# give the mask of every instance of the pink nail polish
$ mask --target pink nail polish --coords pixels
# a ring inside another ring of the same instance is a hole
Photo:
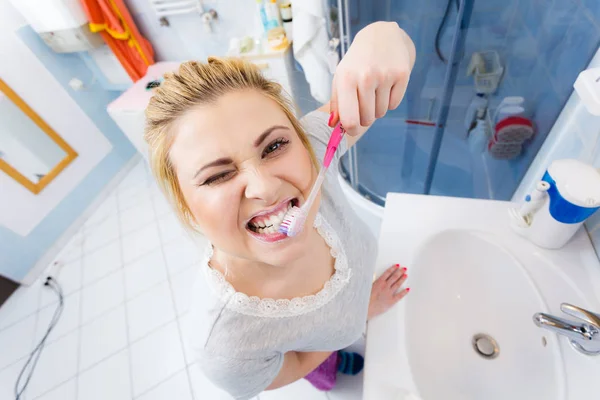
[[[410,288],[406,288],[406,291],[407,293],[410,292]]]
[[[403,271],[406,272],[407,270],[406,266],[405,268],[404,266]]]
[[[395,264],[395,267],[398,268],[401,266],[399,264]]]

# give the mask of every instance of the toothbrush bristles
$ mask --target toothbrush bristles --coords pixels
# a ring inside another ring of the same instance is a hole
[[[278,230],[281,233],[285,234],[290,237],[296,236],[302,229],[304,224],[305,218],[304,213],[302,209],[298,207],[292,207],[287,213]]]

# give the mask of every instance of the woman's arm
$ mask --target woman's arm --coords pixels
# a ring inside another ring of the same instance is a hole
[[[283,365],[279,373],[272,383],[268,386],[266,390],[273,390],[287,385],[303,378],[315,369],[329,357],[333,352],[292,352],[285,353]]]
[[[353,146],[377,118],[383,117],[387,111],[397,108],[404,96],[409,80],[410,74],[415,62],[416,54],[415,46],[409,36],[394,22],[377,22],[367,26],[358,32],[348,51],[337,67],[333,80],[331,101],[318,110],[333,113],[329,124],[332,128],[340,121],[348,133],[348,145]]]

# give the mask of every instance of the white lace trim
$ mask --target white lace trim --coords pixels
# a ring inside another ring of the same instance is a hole
[[[216,293],[226,304],[226,308],[242,314],[253,316],[276,318],[297,316],[311,312],[323,306],[333,299],[342,288],[349,282],[351,274],[346,255],[336,233],[319,212],[314,220],[314,226],[330,248],[330,253],[335,259],[334,267],[335,271],[331,278],[325,283],[323,288],[316,294],[290,299],[276,299],[266,298],[262,299],[256,296],[250,296],[236,291],[220,272],[210,267],[209,262],[213,254],[212,244],[208,246],[205,255],[204,266],[209,283],[215,289]]]

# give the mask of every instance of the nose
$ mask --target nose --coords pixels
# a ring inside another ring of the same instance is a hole
[[[282,183],[280,179],[267,171],[257,168],[247,172],[247,181],[245,191],[245,196],[249,199],[253,199],[260,200],[268,205],[274,204],[278,199],[278,197]]]

